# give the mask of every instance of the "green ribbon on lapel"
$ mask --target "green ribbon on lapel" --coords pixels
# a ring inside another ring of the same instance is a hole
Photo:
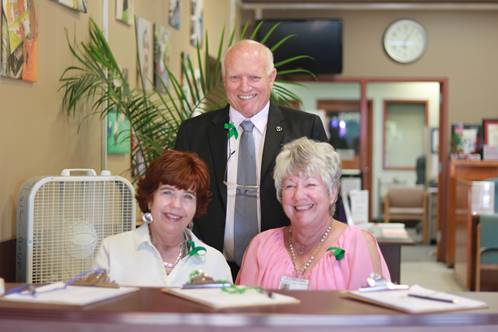
[[[327,251],[330,251],[332,254],[338,261],[343,259],[345,255],[345,250],[339,247],[331,247],[327,248]]]
[[[188,251],[187,256],[192,257],[190,256],[199,255],[197,256],[205,255],[207,251],[205,247],[195,245],[194,241],[190,240],[188,240],[187,243],[187,249]]]
[[[236,138],[234,139],[238,139],[238,132],[234,124],[230,123],[224,123],[224,129],[227,129],[228,131],[228,138],[232,137],[233,136]]]

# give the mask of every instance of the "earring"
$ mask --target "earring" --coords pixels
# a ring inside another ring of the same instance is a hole
[[[152,214],[149,212],[147,212],[143,214],[142,219],[145,224],[149,224],[153,222]]]

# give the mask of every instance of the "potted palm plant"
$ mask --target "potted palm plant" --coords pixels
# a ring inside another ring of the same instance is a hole
[[[174,146],[178,128],[183,121],[191,117],[194,112],[206,112],[224,106],[226,103],[221,76],[221,58],[225,49],[234,43],[237,37],[255,39],[260,25],[255,26],[250,34],[248,30],[249,24],[244,25],[240,34],[236,36],[235,30],[225,39],[225,32],[222,33],[214,62],[210,62],[208,34],[206,32],[204,52],[198,45],[196,49],[198,71],[194,67],[189,57],[182,64],[183,82],[188,88],[186,93],[179,80],[168,68],[167,70],[171,87],[162,89],[163,93],[155,92],[147,92],[143,89],[132,89],[123,74],[102,32],[96,23],[90,18],[89,29],[90,41],[78,43],[67,39],[70,52],[78,63],[67,68],[61,74],[59,90],[63,91],[62,108],[69,114],[82,111],[80,104],[90,101],[90,111],[105,117],[111,110],[127,116],[136,143],[132,152],[132,169],[145,169],[133,163],[139,162],[146,166],[166,148]],[[288,105],[294,101],[300,101],[299,97],[289,90],[281,80],[277,78],[272,93],[272,101],[278,104]],[[298,55],[275,64],[276,67],[307,57],[306,55]],[[296,73],[311,73],[303,69],[297,68],[279,72],[279,76]],[[289,34],[270,48],[274,51],[293,36]],[[278,25],[277,23],[260,41],[264,43]],[[140,72],[142,86],[145,84]],[[196,72],[201,74],[196,78]]]

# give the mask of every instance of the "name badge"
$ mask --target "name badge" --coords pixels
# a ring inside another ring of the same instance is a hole
[[[305,279],[295,278],[287,276],[282,276],[280,281],[279,288],[279,289],[300,290],[307,290],[309,285],[309,280]]]

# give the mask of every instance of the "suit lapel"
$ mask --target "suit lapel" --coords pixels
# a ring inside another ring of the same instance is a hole
[[[279,107],[270,105],[266,132],[265,137],[263,154],[262,159],[261,173],[260,182],[262,183],[265,177],[270,170],[270,166],[274,163],[276,156],[280,151],[285,135],[286,128],[284,119],[281,111]]]
[[[213,161],[213,163],[215,178],[211,180],[215,182],[217,187],[222,198],[224,204],[226,207],[226,188],[223,183],[225,170],[227,161],[227,132],[224,128],[224,123],[229,121],[228,107],[225,111],[218,114],[211,120],[213,124],[208,134],[209,145],[211,154]]]

